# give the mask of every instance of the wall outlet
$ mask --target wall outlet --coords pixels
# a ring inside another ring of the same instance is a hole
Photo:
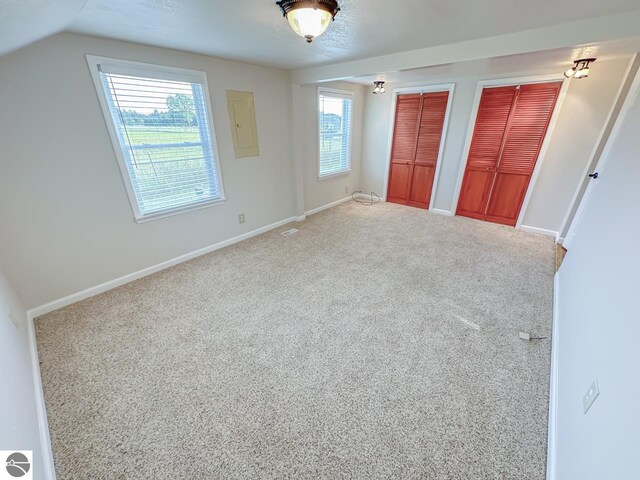
[[[597,379],[595,379],[583,398],[583,408],[585,415],[587,413],[599,395],[600,394],[599,387]]]
[[[240,225],[241,224],[245,223],[245,215],[246,214],[242,213],[238,215]]]
[[[19,323],[16,318],[13,312],[9,312],[8,315],[9,318],[17,330],[18,328],[19,330],[20,326]]]

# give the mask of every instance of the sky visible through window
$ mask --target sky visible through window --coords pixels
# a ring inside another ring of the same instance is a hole
[[[333,114],[337,115],[341,117],[343,114],[343,106],[342,102],[326,101],[320,101],[320,111],[324,114]]]
[[[153,113],[154,110],[163,111],[168,111],[167,98],[175,93],[192,94],[190,85],[176,82],[166,82],[166,85],[160,85],[157,80],[153,80],[136,77],[120,77],[126,78],[127,84],[127,95],[119,98],[119,107],[122,109],[130,109],[145,114]],[[141,105],[135,96],[145,96],[145,104]],[[171,91],[169,92],[167,86],[171,85]]]

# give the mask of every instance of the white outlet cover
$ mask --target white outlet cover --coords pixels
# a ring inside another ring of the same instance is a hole
[[[586,393],[583,398],[583,408],[585,415],[587,413],[599,395],[600,394],[599,387],[597,379],[596,378]]]

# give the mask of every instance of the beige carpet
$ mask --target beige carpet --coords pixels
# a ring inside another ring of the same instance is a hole
[[[554,250],[550,239],[479,221],[439,216],[417,209],[390,204],[367,206],[349,203],[294,224],[159,273],[39,318],[36,325],[43,380],[58,479],[317,479],[544,479],[545,467],[550,340],[525,342],[517,338],[520,329],[550,336]],[[301,232],[286,238],[278,233],[295,225]]]

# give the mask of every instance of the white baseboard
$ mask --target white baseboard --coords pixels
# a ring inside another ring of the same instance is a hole
[[[189,253],[182,255],[161,263],[98,285],[32,309],[27,312],[32,370],[38,416],[38,420],[45,475],[48,480],[56,480],[56,476],[42,384],[37,349],[34,320],[37,317],[79,301],[104,292],[133,281],[181,263],[261,234],[292,222],[305,220],[306,216],[295,216],[286,219]]]
[[[552,343],[551,356],[550,390],[549,401],[548,436],[547,461],[547,471],[546,480],[556,480],[556,475],[557,421],[558,389],[558,350],[559,312],[559,272],[556,272],[554,279],[553,304]]]
[[[559,232],[546,229],[535,227],[527,226],[522,224],[519,228],[522,230],[527,232],[540,234],[557,238],[558,234],[558,233]]]
[[[28,315],[32,318],[36,318],[40,316],[66,306],[96,295],[141,278],[192,259],[198,257],[269,231],[294,221],[304,220],[305,217],[294,216],[254,230],[243,234],[191,252],[143,269],[106,282],[101,284],[34,308],[28,311]]]
[[[34,320],[32,316],[28,315],[27,321],[28,327],[28,333],[30,348],[30,356],[34,389],[36,408],[38,419],[38,426],[40,438],[43,464],[43,469],[46,479],[51,480],[56,480],[56,475],[47,416],[41,377],[35,332]]]
[[[451,211],[447,210],[433,208],[431,211],[433,213],[441,215],[449,216],[453,216],[453,214]]]
[[[330,203],[310,210],[305,212],[304,214],[305,216],[309,216],[322,211],[352,200],[351,196],[338,200]]]

